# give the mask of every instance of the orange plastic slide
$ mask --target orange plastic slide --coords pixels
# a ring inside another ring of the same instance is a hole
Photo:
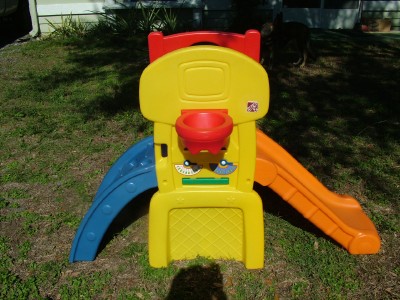
[[[379,236],[375,227],[371,220],[366,216],[357,200],[347,195],[339,195],[330,191],[324,186],[283,148],[262,132],[257,130],[257,156],[255,180],[263,186],[268,186],[310,221],[325,233],[344,247],[352,254],[374,254],[379,251],[381,242]]]

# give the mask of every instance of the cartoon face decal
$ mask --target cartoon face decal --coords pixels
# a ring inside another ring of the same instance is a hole
[[[237,166],[232,163],[227,161],[224,159],[220,161],[219,164],[215,163],[211,163],[209,164],[212,171],[217,174],[220,175],[228,175],[234,172],[237,168]]]
[[[190,176],[195,175],[199,173],[203,167],[202,166],[197,164],[198,163],[192,163],[188,160],[185,160],[183,164],[179,164],[175,165],[175,169],[181,174],[186,176]]]

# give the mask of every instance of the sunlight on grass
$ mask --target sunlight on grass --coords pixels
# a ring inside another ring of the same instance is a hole
[[[274,240],[271,245],[275,250],[266,252],[274,262],[274,255],[285,260],[287,264],[291,266],[292,270],[291,275],[287,280],[292,283],[290,288],[291,292],[294,297],[305,297],[305,295],[333,299],[355,291],[360,285],[357,275],[357,261],[355,257],[350,255],[331,241],[323,237],[317,237],[313,234],[296,227],[281,219],[273,216],[269,216],[270,223],[270,227],[268,227],[267,238]]]

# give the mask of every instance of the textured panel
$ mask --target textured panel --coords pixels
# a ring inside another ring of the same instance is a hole
[[[169,237],[171,256],[172,260],[193,258],[200,256],[215,258],[222,258],[239,260],[243,260],[243,214],[241,209],[233,208],[187,208],[183,209],[175,209],[171,210],[169,218]]]

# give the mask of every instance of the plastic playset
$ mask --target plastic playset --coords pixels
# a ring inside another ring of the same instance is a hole
[[[269,80],[265,69],[259,64],[260,36],[259,31],[249,30],[244,35],[231,33],[204,31],[183,33],[166,36],[159,32],[149,34],[150,63],[142,74],[140,81],[140,108],[144,117],[154,122],[154,136],[146,138],[129,148],[114,164],[104,178],[89,210],[83,219],[74,239],[70,255],[70,262],[95,260],[100,243],[109,226],[123,208],[143,192],[152,188],[159,188],[150,201],[148,246],[150,265],[154,267],[165,267],[173,260],[190,259],[200,256],[241,261],[250,269],[262,268],[264,264],[264,225],[262,200],[253,189],[254,181],[269,187],[325,233],[353,254],[373,254],[379,251],[380,239],[375,227],[354,198],[333,193],[326,188],[287,152],[271,139],[256,128],[256,120],[266,116],[269,104]]]

